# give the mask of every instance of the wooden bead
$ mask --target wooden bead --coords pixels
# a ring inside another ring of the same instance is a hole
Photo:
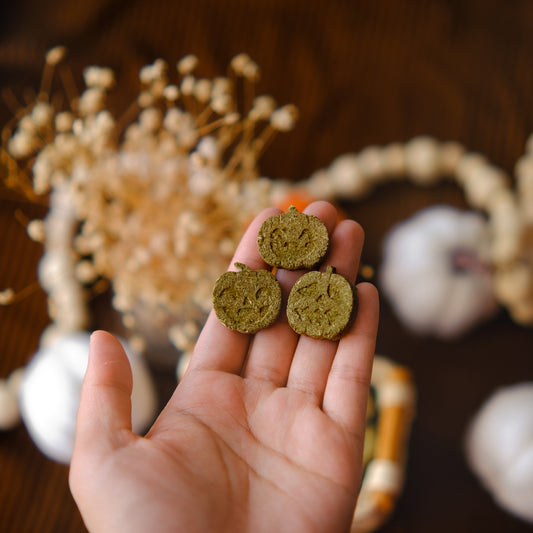
[[[7,430],[13,428],[20,420],[20,415],[17,396],[10,388],[7,384],[6,380],[0,380],[0,430]]]
[[[486,158],[485,158],[479,154],[473,153],[466,153],[458,160],[455,176],[456,180],[460,186],[463,186],[465,182],[471,178],[476,173],[483,172],[484,167],[488,164]]]
[[[526,142],[526,152],[529,154],[533,154],[533,134],[531,134],[528,138]]]
[[[360,171],[365,178],[370,181],[378,180],[384,176],[385,168],[383,163],[382,150],[379,146],[369,146],[358,153],[358,164]]]
[[[313,173],[307,181],[307,185],[306,189],[313,198],[325,200],[332,200],[335,196],[336,192],[333,181],[330,177],[330,173],[324,168]]]
[[[518,159],[515,165],[515,174],[519,180],[522,176],[533,176],[533,154],[526,154],[522,156],[522,157]]]
[[[531,294],[533,287],[533,283],[531,269],[527,264],[517,263],[506,269],[500,269],[494,273],[494,286],[497,297],[502,302],[507,305],[511,305],[521,301]]]
[[[45,235],[44,224],[42,220],[35,219],[29,222],[26,229],[29,237],[36,242],[43,243],[45,239]]]
[[[459,143],[455,142],[446,142],[441,145],[439,158],[440,164],[440,172],[446,176],[452,176],[456,173],[459,162],[464,154],[466,149]]]
[[[438,144],[432,137],[417,137],[406,143],[405,150],[406,167],[410,179],[417,185],[430,185],[434,183],[438,180],[440,172],[439,155],[439,149]]]
[[[530,299],[518,303],[510,308],[510,312],[513,320],[520,324],[527,325],[531,325],[533,322],[533,302],[530,297]]]
[[[270,202],[274,205],[280,205],[290,194],[292,184],[284,180],[275,180],[272,184],[270,191]],[[307,181],[308,185],[307,189],[312,198],[323,198],[320,194],[315,195],[312,191],[311,183],[315,180],[317,175],[324,174],[326,178],[325,182],[328,182],[327,175],[327,171],[323,170],[319,170],[312,175]],[[320,191],[321,187],[319,183],[322,179],[320,178],[316,180],[316,190]],[[326,196],[324,199],[328,199]]]
[[[517,182],[518,197],[520,202],[520,208],[526,224],[533,225],[533,154],[528,154],[521,157],[518,161],[515,167],[515,171]]]
[[[511,191],[503,189],[499,191],[490,198],[487,206],[487,210],[490,216],[489,223],[493,236],[493,242],[491,250],[491,260],[498,265],[504,265],[516,260],[520,252],[522,235],[522,224],[515,196]]]
[[[24,367],[20,367],[11,372],[6,380],[6,384],[9,389],[17,398],[24,378],[25,371]]]
[[[494,167],[487,165],[481,165],[474,171],[468,173],[464,182],[464,192],[467,200],[474,208],[481,209],[485,208],[490,197],[498,191],[506,189],[506,178],[505,174]]]
[[[404,146],[402,143],[391,143],[383,148],[382,153],[382,161],[384,174],[389,177],[394,178],[403,177],[407,174],[406,158]]]
[[[346,154],[335,159],[329,169],[329,178],[336,196],[346,199],[353,199],[358,198],[365,194],[370,188],[371,182],[369,178],[361,168],[359,162],[360,158],[355,154]]]

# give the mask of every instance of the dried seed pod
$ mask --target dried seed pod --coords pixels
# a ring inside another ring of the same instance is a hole
[[[334,267],[328,266],[326,273],[313,271],[303,275],[295,284],[290,293],[287,306],[287,315],[290,326],[297,333],[320,339],[338,340],[350,325],[357,311],[358,303],[357,290],[345,277],[335,273]]]
[[[245,265],[240,263],[234,265],[241,270],[237,272],[226,272],[216,281],[213,293],[213,303],[215,312],[220,321],[229,328],[244,333],[254,333],[273,324],[279,315],[281,304],[281,289],[279,284],[272,273],[266,270],[253,271]]]
[[[301,213],[292,205],[288,212],[270,217],[262,224],[259,230],[257,242],[259,251],[266,263],[272,266],[289,270],[308,269],[316,267],[326,256],[329,245],[329,238],[327,228],[318,217]]]

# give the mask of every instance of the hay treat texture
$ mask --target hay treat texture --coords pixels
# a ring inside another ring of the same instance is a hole
[[[266,270],[260,270],[254,271],[245,265],[240,263],[234,264],[240,270],[236,272],[226,272],[216,281],[213,291],[213,304],[216,315],[225,326],[233,330],[251,334],[270,326],[277,320],[281,307],[281,289],[279,284],[272,273]]]
[[[319,265],[326,255],[329,247],[329,238],[327,228],[318,217],[301,213],[292,205],[288,212],[273,216],[264,221],[259,230],[257,240],[259,252],[266,263],[274,267],[290,270],[311,269]]]
[[[287,315],[290,326],[296,333],[319,339],[339,340],[354,320],[358,305],[357,289],[347,279],[336,273],[334,267],[328,266],[326,272],[312,271],[305,274],[296,282],[290,293],[287,306]]]

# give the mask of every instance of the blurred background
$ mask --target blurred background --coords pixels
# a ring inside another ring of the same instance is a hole
[[[301,111],[296,130],[277,138],[259,163],[263,175],[296,181],[329,164],[338,155],[426,134],[443,141],[454,140],[483,155],[511,174],[533,126],[533,3],[527,0],[375,0],[371,2],[356,0],[197,0],[193,1],[95,0],[88,2],[20,0],[2,4],[0,23],[0,87],[10,87],[21,101],[26,87],[37,89],[46,50],[60,43],[68,47],[68,63],[80,88],[83,69],[91,64],[113,67],[118,81],[112,101],[120,110],[138,94],[138,68],[161,56],[172,65],[188,52],[200,57],[199,74],[209,77],[225,73],[229,60],[239,52],[247,52],[262,68],[257,93],[270,93],[281,103],[295,103]],[[418,409],[410,440],[406,484],[393,515],[382,532],[530,532],[533,528],[499,508],[468,468],[463,453],[464,430],[485,399],[499,387],[533,379],[533,330],[515,325],[505,311],[458,340],[445,342],[417,336],[404,329],[383,298],[377,352],[411,368],[418,388]],[[81,532],[85,530],[67,487],[68,468],[50,461],[38,451],[22,426],[0,434],[0,532]],[[383,239],[392,226],[426,206],[442,203],[467,208],[461,189],[448,182],[423,190],[407,183],[383,184],[366,200],[342,204],[347,213],[362,224],[367,235],[363,261],[379,269]],[[11,194],[2,193],[0,200],[0,287],[23,287],[35,280],[41,246],[29,240],[15,214],[19,208],[29,217],[44,215],[43,209],[20,202]],[[45,295],[39,291],[20,303],[0,310],[0,378],[26,363],[37,348],[40,334],[48,322]],[[174,384],[174,376],[155,369],[163,405]],[[8,107],[0,108],[2,125],[12,116]]]

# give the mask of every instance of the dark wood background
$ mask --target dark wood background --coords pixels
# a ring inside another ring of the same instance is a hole
[[[302,115],[295,131],[278,139],[263,158],[261,168],[265,176],[302,180],[343,152],[360,150],[368,145],[407,140],[418,134],[429,134],[441,140],[457,140],[510,172],[533,128],[533,3],[529,0],[253,0],[197,0],[193,1],[95,0],[88,2],[22,0],[0,3],[0,87],[11,87],[21,96],[24,87],[37,86],[46,49],[59,43],[69,46],[69,63],[78,80],[85,65],[96,64],[114,67],[119,82],[114,103],[119,107],[136,95],[138,68],[160,56],[172,63],[190,51],[200,56],[202,75],[224,74],[228,60],[238,52],[247,52],[262,66],[259,91],[272,93],[281,103],[296,102]],[[405,489],[384,532],[524,532],[533,528],[497,507],[466,466],[463,451],[464,429],[483,401],[500,386],[533,379],[533,330],[515,325],[505,313],[455,342],[442,342],[409,334],[383,300],[377,351],[411,367],[419,390],[418,415],[412,431]],[[41,456],[22,427],[0,434],[0,532],[79,532],[85,530],[67,488],[68,469]],[[406,184],[381,186],[368,200],[344,205],[350,215],[363,223],[367,237],[364,261],[379,267],[382,239],[391,226],[425,206],[443,202],[466,207],[460,190],[449,184],[422,190]],[[29,240],[14,214],[20,208],[31,217],[43,212],[2,193],[0,200],[0,286],[22,287],[34,280],[41,247]],[[0,308],[0,377],[26,363],[36,348],[47,319],[44,295],[40,292],[11,308]],[[173,376],[158,372],[162,404],[169,395]],[[2,124],[10,117],[8,110],[0,110]]]

